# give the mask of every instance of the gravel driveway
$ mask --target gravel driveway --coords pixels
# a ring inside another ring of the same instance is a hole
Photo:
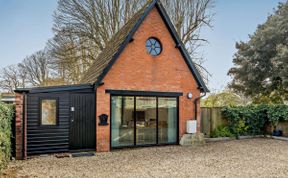
[[[5,172],[8,177],[14,175],[18,176],[37,177],[103,177],[193,177],[282,177],[288,177],[288,142],[264,138],[260,139],[238,140],[223,142],[208,143],[202,147],[187,147],[175,146],[159,147],[124,150],[120,150],[107,153],[97,153],[96,156],[90,157],[66,158],[57,158],[53,156],[37,157],[24,161],[14,161],[10,163],[9,167]]]

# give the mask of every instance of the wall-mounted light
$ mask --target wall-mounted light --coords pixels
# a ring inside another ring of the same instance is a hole
[[[193,95],[192,92],[189,92],[187,95],[188,100],[189,99],[192,99]]]

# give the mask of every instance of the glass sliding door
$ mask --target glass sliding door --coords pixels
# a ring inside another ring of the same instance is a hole
[[[111,99],[111,130],[111,146],[114,147],[133,146],[134,144],[134,118],[133,114],[134,110],[134,97],[117,96],[113,96]]]
[[[159,144],[163,144],[176,143],[177,141],[177,126],[178,128],[177,121],[177,99],[175,98],[167,98],[159,97],[158,100],[158,142]]]
[[[136,109],[135,113],[136,121],[136,145],[144,145],[155,144],[157,143],[156,134],[157,123],[156,120],[156,97],[136,97]]]
[[[170,144],[176,144],[178,140],[178,98],[176,97],[130,96],[111,96],[111,148],[120,147],[142,146],[145,145]]]

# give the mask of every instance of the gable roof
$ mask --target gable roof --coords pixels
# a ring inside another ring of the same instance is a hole
[[[197,83],[200,90],[205,92],[209,92],[209,91],[204,82],[199,72],[192,61],[189,54],[186,49],[183,43],[179,37],[171,21],[164,8],[159,0],[150,0],[113,36],[108,44],[105,48],[99,55],[86,73],[80,83],[88,83],[95,84],[95,87],[99,86],[102,82],[103,79],[116,61],[121,53],[125,48],[128,43],[133,40],[133,36],[140,26],[146,17],[153,8],[156,7],[173,38],[176,44],[176,46],[180,51],[185,61],[193,75]]]

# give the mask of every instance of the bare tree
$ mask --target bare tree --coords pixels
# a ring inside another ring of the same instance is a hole
[[[27,80],[27,76],[26,72],[21,70],[18,65],[11,65],[2,69],[0,73],[0,88],[9,92],[14,93],[14,90],[17,88],[24,88],[26,85]]]
[[[82,77],[84,72],[88,69],[95,59],[97,55],[91,46],[94,46],[91,44],[90,46],[87,42],[84,47],[83,42],[81,45],[72,39],[71,39],[69,35],[62,35],[58,33],[54,38],[53,42],[49,41],[50,55],[52,58],[53,69],[58,71],[59,77],[64,78],[67,83],[74,84],[78,82]]]
[[[48,44],[49,48],[54,59],[54,64],[58,65],[58,69],[63,76],[70,82],[77,83],[82,76],[96,58],[99,53],[103,50],[111,38],[148,0],[59,0],[57,9],[54,15],[54,25],[53,29],[55,36]],[[199,63],[203,60],[194,57],[196,48],[206,39],[200,39],[200,29],[204,26],[211,27],[212,14],[210,10],[213,4],[213,0],[162,0],[162,2],[175,26],[175,27],[186,47],[195,60]]]
[[[30,56],[26,57],[19,65],[20,69],[26,73],[27,74],[28,82],[31,83],[32,86],[46,86],[47,84],[47,79],[48,81],[50,75],[49,74],[51,69],[50,67],[51,63],[50,62],[50,58],[48,54],[43,50],[35,53]]]
[[[200,33],[202,27],[207,26],[212,28],[211,22],[213,18],[213,14],[210,10],[213,6],[213,0],[162,0],[163,4],[175,27],[184,44],[185,44],[191,55],[195,55],[195,51],[201,44],[201,42],[207,42],[207,39],[201,38]],[[201,63],[201,58],[193,58],[196,59],[198,63]]]
[[[50,50],[53,58],[54,68],[58,70],[62,77],[65,78],[68,83],[77,83],[90,66],[96,59],[99,53],[103,50],[113,34],[117,32],[146,1],[140,0],[128,0],[130,1],[122,0],[58,0],[58,8],[54,15],[54,25],[53,29],[55,33],[54,38],[48,42],[48,47]]]

